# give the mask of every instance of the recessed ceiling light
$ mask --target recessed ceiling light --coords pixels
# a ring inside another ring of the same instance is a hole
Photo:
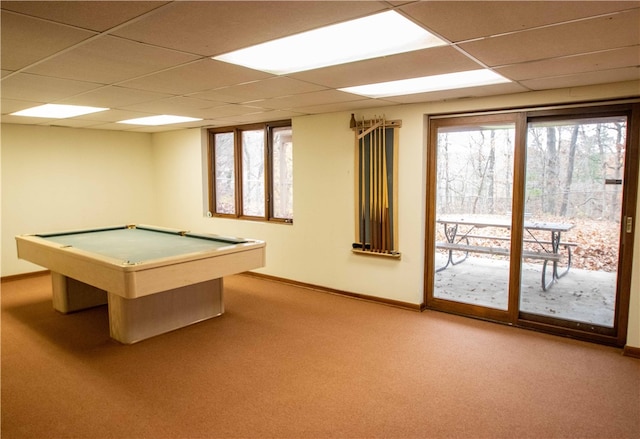
[[[138,125],[155,126],[187,122],[203,120],[198,118],[187,117],[170,115],[160,115],[156,116],[152,116],[133,119],[125,120],[116,123]]]
[[[475,70],[437,75],[372,84],[342,88],[338,90],[373,98],[379,98],[454,89],[472,87],[491,85],[509,82],[511,81],[500,75],[488,69]]]
[[[46,104],[44,105],[38,106],[12,113],[10,115],[33,117],[62,119],[108,110],[108,108],[104,108],[72,105],[50,104]]]
[[[214,57],[213,59],[279,75],[395,54],[444,45],[448,44],[423,28],[394,11],[389,11],[361,18],[278,39]]]

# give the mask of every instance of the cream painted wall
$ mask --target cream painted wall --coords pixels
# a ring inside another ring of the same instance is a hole
[[[423,290],[425,199],[425,116],[431,114],[546,105],[568,102],[638,96],[640,89],[638,82],[515,95],[397,106],[358,111],[358,118],[383,114],[389,119],[401,119],[399,171],[399,248],[403,256],[399,261],[351,254],[350,248],[354,238],[354,136],[348,125],[350,112],[301,117],[293,119],[294,143],[294,225],[288,225],[214,218],[207,218],[203,200],[207,197],[203,177],[203,133],[198,129],[180,130],[150,135],[87,130],[9,125],[2,127],[2,276],[37,270],[37,267],[16,260],[13,236],[19,233],[101,225],[108,223],[143,222],[198,231],[263,239],[267,242],[267,266],[259,271],[266,274],[335,289],[416,304],[422,302]],[[628,337],[628,346],[640,347],[640,256],[634,262]],[[636,256],[640,254],[640,234],[636,234]]]
[[[17,259],[14,236],[21,234],[100,226],[133,222],[151,222],[154,217],[154,199],[151,134],[66,128],[3,124],[1,134],[1,154],[2,276],[40,270],[44,268]]]
[[[162,225],[184,227],[199,231],[256,238],[267,241],[267,266],[257,271],[275,276],[355,293],[367,294],[412,303],[420,303],[422,298],[421,277],[423,224],[422,175],[423,150],[421,129],[417,129],[422,116],[413,114],[414,126],[400,131],[401,148],[400,167],[407,169],[406,175],[402,175],[399,184],[401,191],[399,202],[406,212],[400,219],[400,229],[412,232],[400,235],[400,251],[404,253],[401,261],[356,255],[351,252],[351,245],[354,240],[354,135],[349,126],[349,112],[296,118],[293,122],[294,160],[294,225],[241,221],[206,217],[202,202],[204,196],[202,178],[194,169],[202,169],[202,150],[200,134],[194,130],[154,134],[154,167],[156,174],[166,180],[156,186],[158,199],[163,201],[158,217]],[[413,117],[397,111],[388,118]]]
[[[399,261],[351,254],[350,246],[354,239],[354,136],[348,125],[350,112],[300,117],[293,120],[294,144],[294,224],[290,225],[208,218],[202,204],[205,193],[202,176],[193,169],[203,169],[203,140],[200,133],[194,130],[154,134],[154,167],[158,181],[164,179],[156,186],[158,199],[164,201],[158,212],[158,219],[162,225],[184,227],[207,232],[256,238],[267,241],[267,266],[259,271],[270,275],[345,291],[416,304],[421,303],[423,296],[424,233],[425,213],[425,116],[431,114],[546,105],[590,99],[595,100],[638,95],[638,82],[605,86],[435,103],[407,105],[360,111],[357,116],[367,118],[383,114],[389,119],[402,119],[400,134],[399,183],[399,248],[403,256]],[[640,346],[640,296],[640,263],[637,257],[634,273],[629,333],[629,346]],[[636,247],[640,247],[640,233]]]

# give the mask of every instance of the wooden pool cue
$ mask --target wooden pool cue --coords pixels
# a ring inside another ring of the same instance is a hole
[[[359,140],[361,143],[361,188],[360,192],[361,200],[361,229],[360,233],[362,248],[363,251],[366,250],[366,161],[365,136],[360,136]],[[363,116],[361,129],[364,131],[364,126],[365,122]]]
[[[380,211],[381,215],[381,251],[386,253],[387,249],[386,241],[387,239],[387,219],[385,215],[385,203],[384,201],[386,189],[386,153],[385,149],[384,126],[384,119],[383,121],[381,131],[381,191],[381,207]]]
[[[370,206],[371,204],[370,213],[370,223],[371,243],[372,251],[377,251],[377,238],[376,234],[377,222],[377,215],[376,213],[377,209],[376,186],[376,159],[375,150],[376,142],[375,129],[370,132],[370,157],[371,161],[370,170]],[[371,123],[375,124],[375,119],[373,119]]]
[[[383,247],[386,253],[392,251],[391,244],[391,236],[389,212],[389,196],[388,179],[387,156],[386,133],[386,128],[383,122],[383,141],[382,145],[383,153],[383,198],[384,196],[383,205],[383,222],[384,226],[383,230],[384,242]]]
[[[384,249],[383,230],[384,224],[382,212],[383,210],[383,186],[382,151],[382,143],[383,139],[381,133],[382,126],[380,124],[376,130],[377,146],[376,144],[377,170],[377,204],[378,226],[377,232],[378,236],[378,251],[383,251]],[[382,119],[378,119],[377,122],[383,124]]]
[[[378,127],[376,136],[377,138],[377,157],[378,161],[377,178],[378,187],[377,191],[378,199],[378,250],[383,251],[384,244],[383,237],[383,217],[382,213],[383,205],[383,194],[382,190],[383,186],[382,163],[382,144],[381,129],[382,128]]]
[[[376,165],[375,170],[375,196],[376,204],[375,206],[376,224],[375,232],[376,236],[376,251],[379,252],[381,247],[380,236],[380,169],[379,144],[379,129],[376,125],[375,135],[375,161]],[[376,118],[376,124],[377,126],[378,121]]]
[[[373,229],[372,227],[374,218],[373,215],[373,180],[372,175],[373,165],[372,146],[373,136],[369,132],[369,143],[368,150],[369,156],[368,158],[369,166],[367,174],[368,180],[369,191],[367,201],[368,199],[368,208],[369,216],[368,221],[369,229],[368,234],[368,238],[370,245],[370,250],[373,250],[374,246],[373,239]]]
[[[384,194],[383,190],[384,186],[383,157],[383,143],[384,139],[382,135],[383,131],[384,121],[380,118],[381,125],[378,131],[378,146],[379,168],[379,173],[378,171],[379,179],[379,207],[378,212],[380,221],[379,238],[379,247],[381,252],[384,252],[384,219],[383,212],[384,206],[383,202]]]
[[[374,146],[374,154],[375,166],[374,170],[375,206],[375,220],[376,218],[375,227],[376,251],[379,252],[381,244],[380,239],[380,168],[379,145],[380,147],[379,130],[377,126],[373,133],[375,137]],[[376,126],[378,123],[378,119],[376,118]]]

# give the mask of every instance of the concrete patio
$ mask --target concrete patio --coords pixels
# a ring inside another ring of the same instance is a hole
[[[614,321],[615,294],[616,288],[616,273],[571,268],[569,272],[544,292],[541,286],[541,276],[542,264],[524,263],[522,274],[520,306],[521,311],[551,317],[594,324],[612,328]],[[500,309],[507,309],[508,261],[491,258],[470,256],[464,262],[447,268],[435,275],[434,297]],[[437,256],[435,267],[444,266],[444,257]]]

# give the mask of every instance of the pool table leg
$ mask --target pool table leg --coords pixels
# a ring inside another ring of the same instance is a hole
[[[52,281],[53,305],[54,309],[62,313],[67,313],[107,304],[107,292],[103,290],[52,271],[51,275]]]
[[[224,314],[223,293],[223,283],[222,278],[157,293],[133,299],[128,299],[112,293],[108,293],[110,334],[113,339],[125,344],[130,344],[204,320]]]

